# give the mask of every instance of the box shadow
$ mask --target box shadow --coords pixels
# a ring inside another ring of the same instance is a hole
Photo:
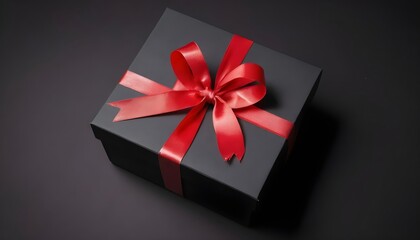
[[[256,215],[255,221],[252,224],[255,229],[276,229],[290,233],[295,232],[298,228],[305,214],[306,207],[312,193],[313,188],[324,165],[339,129],[339,124],[336,118],[326,111],[314,105],[310,105],[305,113],[294,148],[287,163],[274,173],[270,183],[265,191],[265,197],[264,201]]]

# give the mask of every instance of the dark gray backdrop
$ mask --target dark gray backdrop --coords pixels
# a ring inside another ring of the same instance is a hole
[[[70,2],[0,1],[0,239],[420,239],[420,123],[419,101],[420,79],[419,12],[413,3],[399,1],[371,3],[366,2],[276,1],[213,1],[94,1]],[[301,138],[290,163],[279,177],[268,206],[261,214],[259,223],[252,228],[246,228],[204,208],[165,191],[144,180],[114,166],[108,161],[100,142],[93,137],[89,123],[135,56],[162,13],[166,6],[226,30],[246,36],[261,44],[325,69],[318,91],[303,123]]]

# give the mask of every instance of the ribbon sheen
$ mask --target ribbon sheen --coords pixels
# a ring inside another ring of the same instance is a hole
[[[265,97],[266,89],[263,68],[253,63],[242,63],[253,43],[252,41],[234,34],[225,53],[217,72],[213,89],[207,64],[199,47],[194,41],[172,52],[170,58],[172,67],[177,79],[172,89],[144,77],[128,70],[119,83],[124,86],[147,95],[113,102],[108,104],[119,109],[119,113],[114,117],[114,122],[162,114],[192,108],[169,137],[159,152],[159,162],[163,180],[166,188],[178,194],[183,196],[180,171],[180,163],[191,145],[198,131],[210,104],[213,104],[213,123],[219,150],[225,161],[230,160],[234,155],[240,160],[244,157],[245,150],[243,134],[237,118],[238,117],[275,134],[287,139],[293,127],[293,123],[259,108],[253,105]]]

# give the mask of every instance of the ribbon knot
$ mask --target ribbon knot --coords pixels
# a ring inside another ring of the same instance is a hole
[[[215,96],[214,91],[213,91],[209,89],[204,89],[199,92],[199,95],[205,98],[206,102],[210,104],[214,104],[214,100]]]

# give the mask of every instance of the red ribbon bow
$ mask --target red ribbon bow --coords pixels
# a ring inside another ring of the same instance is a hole
[[[293,126],[291,122],[253,106],[265,96],[266,90],[263,68],[253,63],[241,63],[254,42],[239,36],[234,35],[224,55],[216,76],[214,88],[212,87],[210,74],[202,53],[198,45],[192,42],[176,50],[171,53],[171,63],[177,80],[173,89],[168,88],[153,81],[129,71],[121,79],[120,84],[147,95],[139,97],[117,101],[109,104],[120,109],[113,121],[119,121],[156,115],[191,108],[188,114],[180,123],[161,149],[159,155],[160,165],[163,178],[166,187],[182,196],[182,189],[180,179],[179,166],[182,159],[188,150],[200,126],[209,105],[213,103],[213,124],[216,135],[219,151],[225,160],[231,159],[235,155],[241,161],[245,152],[244,139],[237,117],[241,118],[280,136],[287,138]]]

